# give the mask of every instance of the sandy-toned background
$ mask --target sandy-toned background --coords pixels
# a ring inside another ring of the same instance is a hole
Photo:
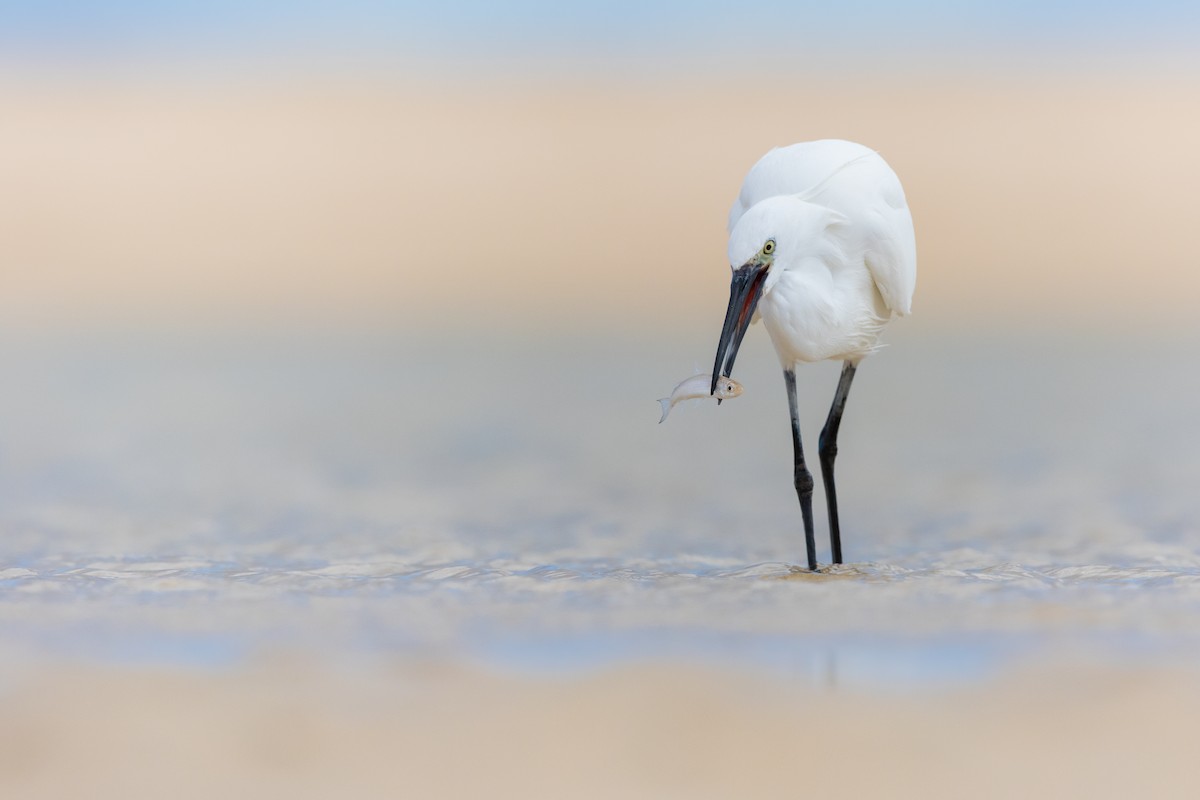
[[[265,798],[392,797],[765,798],[825,797],[1004,798],[1027,796],[1062,798],[1194,797],[1200,782],[1192,768],[1199,698],[1194,672],[1135,673],[1079,666],[1012,676],[982,692],[949,688],[915,697],[892,693],[810,691],[736,674],[647,666],[565,681],[541,681],[434,668],[395,669],[354,679],[278,663],[249,668],[235,678],[137,670],[52,673],[6,702],[0,726],[0,788],[13,797],[161,797],[164,791],[183,799],[225,796]]]
[[[181,78],[0,75],[3,263],[0,267],[0,303],[9,324],[269,323],[406,326],[417,321],[448,330],[495,325],[553,331],[561,322],[649,330],[719,317],[725,287],[724,218],[746,168],[772,145],[833,136],[861,141],[881,151],[904,180],[920,238],[917,325],[1094,326],[1106,331],[1186,323],[1197,274],[1193,237],[1200,169],[1200,79],[1193,73],[1164,70],[995,75],[979,70],[961,76],[936,72],[849,75],[812,81],[791,74],[607,79],[588,74],[554,78],[417,81],[410,76],[251,78],[228,83]]]

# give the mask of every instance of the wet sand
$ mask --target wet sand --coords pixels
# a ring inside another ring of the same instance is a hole
[[[593,341],[585,357],[550,349],[516,367],[505,353],[536,351],[494,341],[486,353],[373,342],[190,344],[163,340],[150,347],[0,348],[5,373],[24,390],[0,399],[0,522],[4,560],[0,580],[0,794],[16,797],[410,796],[583,797],[1192,797],[1198,788],[1193,753],[1200,702],[1200,569],[1195,544],[1194,372],[1165,369],[1187,361],[1187,348],[1156,361],[1058,358],[1004,343],[964,348],[910,337],[873,362],[844,443],[844,520],[852,553],[872,558],[832,575],[794,575],[786,563],[801,556],[777,371],[764,336],[743,348],[749,393],[721,407],[691,406],[658,427],[654,391],[674,354]],[[832,371],[806,372],[805,415],[818,421]],[[468,389],[480,378],[522,387],[482,408]],[[436,409],[392,365],[426,358],[421,377]],[[1141,389],[1148,377],[1168,375],[1172,392],[1150,398]],[[612,383],[596,365],[621,366],[626,382]]]
[[[970,689],[870,693],[801,688],[784,681],[678,665],[632,667],[546,681],[484,674],[433,663],[352,674],[274,661],[233,673],[66,668],[47,671],[0,700],[0,793],[19,798],[306,797],[359,796],[545,798],[787,797],[1046,798],[1194,797],[1200,786],[1193,759],[1200,691],[1195,671],[1122,671],[1072,664],[1023,672]]]

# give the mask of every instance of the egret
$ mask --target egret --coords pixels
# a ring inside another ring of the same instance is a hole
[[[713,367],[713,392],[720,377],[730,377],[739,347],[750,324],[761,317],[783,368],[790,412],[794,458],[794,484],[802,513],[809,570],[817,570],[812,503],[814,482],[805,460],[798,417],[795,371],[797,364],[833,359],[843,361],[838,387],[817,445],[827,506],[833,564],[843,563],[834,474],[838,432],[852,380],[862,359],[877,349],[880,332],[893,316],[909,314],[916,280],[916,248],[912,220],[899,179],[879,154],[861,144],[838,140],[820,140],[771,150],[751,168],[730,211],[728,255],[732,273],[729,300]]]

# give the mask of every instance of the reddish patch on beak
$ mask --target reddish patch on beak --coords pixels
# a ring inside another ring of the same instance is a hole
[[[730,377],[739,347],[752,318],[761,294],[768,266],[752,262],[733,271],[729,301],[715,359],[710,394],[715,394],[717,382],[721,376]]]

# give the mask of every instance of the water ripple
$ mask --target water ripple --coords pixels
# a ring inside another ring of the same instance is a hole
[[[765,562],[735,566],[663,561],[633,565],[606,560],[515,565],[506,560],[472,563],[347,562],[305,566],[276,562],[250,563],[217,563],[188,558],[174,561],[157,556],[152,562],[139,560],[92,562],[78,566],[55,564],[0,567],[0,586],[14,587],[50,582],[64,591],[98,582],[140,591],[148,582],[174,579],[187,588],[233,583],[251,583],[302,590],[384,583],[400,588],[415,583],[457,583],[480,584],[499,579],[529,583],[554,582],[620,582],[651,586],[686,580],[732,582],[765,579],[801,580],[808,583],[849,582],[904,584],[937,582],[967,585],[998,584],[1037,587],[1144,587],[1191,586],[1200,584],[1200,567],[1118,566],[1097,564],[1033,566],[1011,563],[965,569],[945,566],[912,568],[883,563],[865,563],[825,566],[815,573],[780,562]]]

